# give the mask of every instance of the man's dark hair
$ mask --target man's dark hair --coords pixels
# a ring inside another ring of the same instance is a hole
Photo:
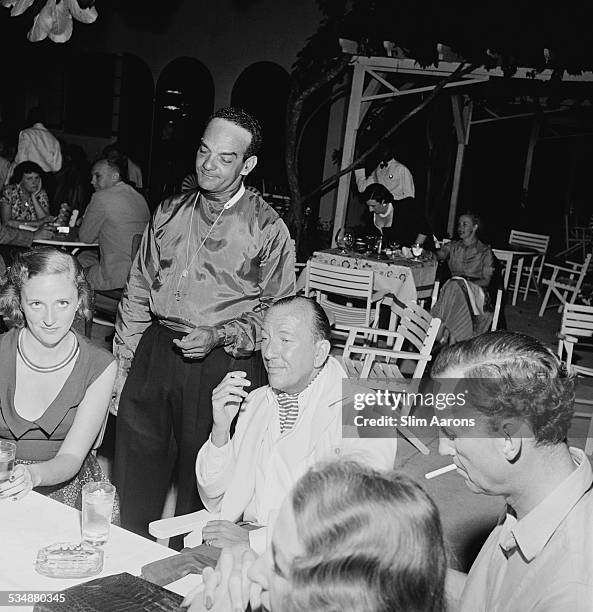
[[[565,441],[574,410],[574,377],[569,375],[556,355],[536,339],[526,335],[504,331],[497,331],[480,335],[468,340],[444,348],[436,358],[431,371],[431,378],[439,378],[454,369],[460,371],[459,376],[468,380],[469,404],[489,419],[491,431],[499,431],[501,421],[507,418],[515,418],[527,422],[538,444],[557,444]]]
[[[374,200],[378,202],[387,202],[394,203],[394,198],[390,191],[383,185],[379,183],[372,183],[362,192],[361,197],[365,203],[370,200]]]
[[[251,141],[244,154],[244,160],[254,155],[257,155],[261,147],[262,139],[262,134],[259,122],[253,117],[241,108],[231,107],[225,107],[218,110],[210,117],[208,122],[216,118],[228,121],[248,131],[251,135]]]
[[[272,306],[272,308],[279,306],[301,305],[308,309],[311,315],[312,327],[312,331],[315,341],[324,340],[330,341],[331,335],[331,326],[326,313],[322,307],[312,298],[301,296],[289,296],[276,301]]]

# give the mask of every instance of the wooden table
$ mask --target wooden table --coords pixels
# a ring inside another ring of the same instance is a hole
[[[313,252],[312,258],[322,263],[356,269],[366,269],[374,271],[374,290],[395,296],[402,303],[430,298],[435,280],[438,262],[432,255],[422,256],[419,260],[396,257],[381,259],[352,252],[345,254],[340,253],[338,248]]]
[[[521,276],[525,260],[530,261],[537,257],[542,256],[539,252],[524,246],[508,244],[500,248],[492,248],[494,254],[499,260],[505,264],[505,270],[503,280],[504,289],[507,289],[509,282],[512,269],[515,263],[517,263],[514,288],[513,293],[512,305],[515,306],[519,289]]]
[[[104,567],[101,573],[93,577],[74,579],[51,578],[37,573],[34,568],[38,550],[48,545],[60,542],[81,542],[81,519],[79,511],[32,491],[24,498],[16,502],[9,500],[0,500],[0,595],[5,596],[4,592],[27,591],[56,591],[100,577],[123,572],[139,575],[142,565],[177,554],[175,551],[123,529],[112,525],[108,542],[104,546]],[[182,595],[201,582],[201,576],[191,575],[166,587]],[[19,610],[32,610],[32,606],[19,606]]]

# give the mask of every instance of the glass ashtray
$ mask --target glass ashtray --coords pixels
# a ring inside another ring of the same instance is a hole
[[[35,568],[38,573],[46,576],[60,578],[78,578],[92,576],[102,572],[104,551],[84,542],[78,543],[71,543],[61,542],[44,547],[38,551]]]

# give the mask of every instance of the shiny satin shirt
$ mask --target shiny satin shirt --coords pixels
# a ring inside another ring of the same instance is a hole
[[[187,332],[200,325],[213,326],[225,334],[225,350],[235,356],[245,356],[259,348],[259,334],[265,308],[276,300],[295,293],[294,251],[287,228],[276,212],[259,196],[241,188],[238,199],[230,208],[221,211],[223,205],[213,205],[195,191],[180,194],[165,201],[158,208],[144,234],[138,254],[133,264],[119,309],[114,347],[118,360],[130,360],[144,331],[155,319],[172,329]]]

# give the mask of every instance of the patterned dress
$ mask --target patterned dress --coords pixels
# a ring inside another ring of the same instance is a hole
[[[21,221],[34,221],[38,220],[33,204],[26,200],[25,193],[19,183],[15,185],[6,185],[4,188],[0,197],[0,207],[10,206],[11,214],[11,219]],[[47,193],[43,188],[36,196],[38,203],[48,216],[49,213],[49,206]]]

